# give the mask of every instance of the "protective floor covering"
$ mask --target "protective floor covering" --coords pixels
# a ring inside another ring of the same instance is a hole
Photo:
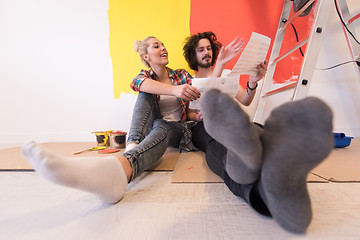
[[[285,231],[272,219],[261,216],[248,207],[243,201],[232,194],[223,183],[171,184],[172,172],[146,172],[128,186],[126,195],[119,203],[112,205],[104,204],[93,195],[53,184],[47,181],[34,172],[4,171],[0,173],[1,210],[0,219],[0,239],[44,240],[73,239],[99,240],[97,239],[116,240],[122,239],[133,240],[174,240],[195,239],[200,240],[257,239],[312,239],[317,240],[360,239],[360,183],[309,183],[308,188],[312,200],[313,220],[305,235],[296,235]]]
[[[334,148],[328,157],[308,175],[308,182],[360,182],[360,138],[355,138],[352,142],[350,146],[346,148]],[[191,152],[189,153],[182,153],[179,157],[173,175],[172,182],[181,183],[190,182],[221,182],[223,181],[209,169],[206,163],[204,152]]]

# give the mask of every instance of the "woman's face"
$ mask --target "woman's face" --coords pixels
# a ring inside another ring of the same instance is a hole
[[[148,61],[151,66],[160,65],[166,66],[169,63],[168,58],[168,53],[164,45],[161,41],[156,38],[151,38],[147,40],[148,46],[147,51],[148,53],[143,56],[146,61]]]

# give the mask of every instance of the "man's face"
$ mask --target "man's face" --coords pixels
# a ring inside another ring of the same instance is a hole
[[[207,68],[211,67],[211,65],[213,54],[210,42],[208,39],[204,38],[205,39],[200,39],[197,46],[195,50],[196,52],[196,57],[198,65],[198,67]]]

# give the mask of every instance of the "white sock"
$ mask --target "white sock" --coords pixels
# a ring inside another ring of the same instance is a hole
[[[126,152],[136,147],[137,146],[139,145],[136,143],[130,143],[128,144],[127,144],[124,152]]]
[[[24,156],[31,164],[38,173],[50,181],[65,186],[85,191],[96,195],[104,201],[111,203],[115,203],[121,200],[126,190],[127,184],[127,178],[123,168],[119,160],[115,156],[107,157],[86,157],[74,158],[57,155],[39,145],[34,142],[30,142],[23,145],[22,150]]]

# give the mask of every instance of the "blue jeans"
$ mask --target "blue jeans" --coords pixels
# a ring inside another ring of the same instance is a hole
[[[149,93],[140,92],[138,95],[133,112],[131,124],[127,142],[130,143],[137,143],[138,146],[124,153],[123,156],[128,159],[133,170],[131,181],[138,176],[158,160],[160,159],[165,152],[168,146],[178,147],[182,136],[183,128],[183,124],[180,122],[168,122],[161,117],[157,96]]]
[[[225,147],[210,136],[206,131],[204,127],[203,122],[199,122],[196,126],[192,128],[192,139],[195,146],[201,150],[205,152],[205,157],[208,165],[211,170],[220,177],[224,180],[224,182],[232,193],[237,196],[241,198],[250,206],[259,213],[266,216],[270,216],[270,213],[261,196],[258,189],[257,182],[250,184],[240,184],[231,179],[229,175],[227,174],[225,166],[226,164],[227,148]]]

